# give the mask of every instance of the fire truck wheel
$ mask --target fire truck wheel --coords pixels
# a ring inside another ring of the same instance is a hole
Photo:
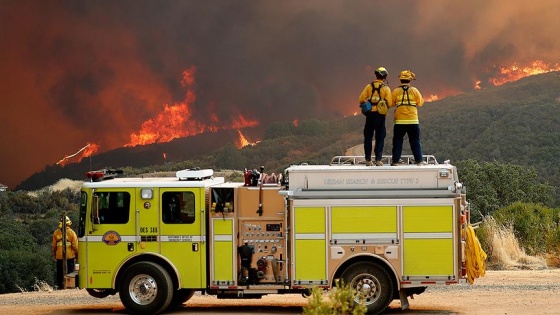
[[[173,306],[178,306],[183,304],[186,302],[194,295],[195,291],[190,289],[180,289],[175,291],[174,291],[171,303],[170,305]]]
[[[380,314],[387,308],[392,300],[393,292],[393,284],[387,271],[376,263],[366,262],[359,262],[351,265],[343,272],[342,277],[345,285],[349,285],[354,294],[354,302],[359,304],[361,298],[363,303],[367,308],[368,314]]]
[[[115,295],[113,294],[117,293],[112,290],[100,289],[86,289],[86,290],[90,296],[97,298],[104,298],[110,295]]]
[[[170,305],[173,294],[171,294],[172,286],[172,281],[166,270],[158,264],[151,262],[138,262],[127,268],[120,284],[119,295],[123,304],[130,313],[137,315],[157,314],[163,311]]]

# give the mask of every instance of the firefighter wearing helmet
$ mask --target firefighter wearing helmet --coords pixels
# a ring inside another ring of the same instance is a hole
[[[397,166],[402,163],[401,158],[404,136],[408,135],[410,147],[417,165],[422,165],[426,164],[423,159],[420,137],[420,128],[418,114],[418,108],[423,106],[424,100],[419,90],[411,85],[411,81],[415,79],[415,74],[409,70],[403,70],[398,77],[401,83],[398,87],[394,89],[392,94],[393,104],[395,108],[394,117],[392,159],[391,165]]]
[[[78,237],[71,227],[72,222],[66,215],[64,218],[65,225],[66,241],[63,241],[63,218],[59,220],[58,228],[54,231],[52,241],[52,247],[53,261],[56,261],[56,268],[57,272],[56,283],[59,289],[64,288],[64,275],[63,264],[64,260],[63,253],[63,248],[66,247],[66,260],[67,264],[66,274],[73,272],[75,268],[75,264],[78,256]]]
[[[362,104],[368,101],[373,104],[371,111],[364,113],[366,119],[363,131],[364,139],[364,156],[367,166],[383,166],[382,157],[386,132],[385,122],[386,114],[379,113],[376,105],[383,101],[390,107],[392,105],[391,90],[386,84],[388,73],[385,67],[379,67],[374,71],[375,79],[374,81],[366,85],[359,97],[359,103]],[[372,142],[375,135],[375,146],[373,150],[375,162],[372,161]]]

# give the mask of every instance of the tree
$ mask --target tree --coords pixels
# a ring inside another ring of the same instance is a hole
[[[490,215],[499,208],[505,207],[519,201],[523,202],[539,204],[552,207],[554,203],[555,188],[547,183],[539,183],[536,170],[532,167],[528,167],[506,163],[501,163],[496,161],[480,163],[474,160],[467,160],[457,163],[460,178],[467,189],[467,197],[471,203],[472,209],[471,217],[474,222],[481,220],[483,216]]]
[[[50,262],[51,253],[47,246],[40,247],[36,243],[36,241],[29,231],[26,225],[18,221],[6,219],[0,219],[0,293],[7,293],[18,292],[20,288],[31,291],[36,279],[43,280],[50,282],[54,281],[54,273],[53,266]]]
[[[232,143],[226,146],[217,154],[215,163],[217,167],[228,169],[243,169],[245,163],[243,155],[239,151]]]

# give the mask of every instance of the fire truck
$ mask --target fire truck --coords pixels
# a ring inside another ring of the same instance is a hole
[[[409,308],[408,297],[423,292],[427,286],[466,283],[464,230],[469,220],[469,206],[455,167],[448,162],[438,163],[433,156],[425,156],[426,165],[407,164],[396,166],[365,166],[363,158],[339,156],[326,165],[292,165],[281,174],[265,174],[263,169],[246,171],[244,182],[226,182],[223,177],[215,177],[212,169],[192,169],[176,171],[175,177],[146,177],[128,178],[107,170],[89,172],[81,190],[80,218],[78,231],[80,268],[76,284],[95,297],[101,298],[118,293],[125,308],[132,314],[156,314],[188,301],[197,291],[223,298],[258,298],[268,294],[302,294],[307,297],[315,286],[327,290],[342,282],[354,292],[355,302],[364,304],[370,313],[382,313],[394,299],[399,299],[403,309]]]

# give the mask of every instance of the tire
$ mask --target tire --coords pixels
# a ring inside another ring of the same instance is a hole
[[[178,289],[180,290],[176,290],[173,292],[173,296],[170,305],[172,307],[181,305],[188,301],[194,294],[196,290],[188,289]]]
[[[366,306],[368,314],[379,314],[386,310],[393,298],[393,283],[388,272],[376,263],[366,262],[359,262],[350,266],[343,272],[342,277],[345,285],[349,285],[354,294],[354,304],[360,303],[360,296],[363,299],[362,304]]]
[[[172,279],[164,268],[157,264],[152,262],[138,262],[127,268],[119,285],[119,293],[121,301],[125,307],[131,314],[138,315],[147,315],[158,314],[164,311],[170,304],[173,296],[172,287]]]
[[[114,295],[116,293],[114,290],[100,289],[86,289],[86,290],[90,296],[97,298],[104,298],[110,295]]]

